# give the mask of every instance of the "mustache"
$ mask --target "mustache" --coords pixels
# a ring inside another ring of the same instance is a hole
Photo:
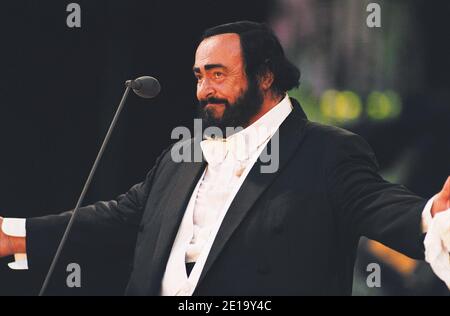
[[[223,99],[212,97],[210,97],[210,98],[198,101],[202,109],[203,108],[208,104],[225,104],[226,107],[230,106],[229,105],[229,103],[227,99]]]

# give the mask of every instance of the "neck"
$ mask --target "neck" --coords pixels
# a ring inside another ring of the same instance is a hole
[[[268,93],[264,96],[264,100],[262,105],[260,111],[251,118],[248,125],[246,127],[251,125],[261,118],[263,116],[278,104],[282,101],[285,96],[285,95],[279,96],[281,95],[275,95],[272,93]]]

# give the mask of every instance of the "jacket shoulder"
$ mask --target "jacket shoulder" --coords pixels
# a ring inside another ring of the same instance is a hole
[[[315,122],[308,121],[305,132],[307,137],[312,138],[318,142],[322,145],[332,146],[331,148],[345,144],[352,143],[359,143],[370,148],[367,142],[361,136],[343,128],[338,127],[319,123]]]
[[[321,153],[327,157],[327,161],[331,163],[344,159],[344,160],[353,159],[361,159],[365,160],[371,164],[377,169],[379,168],[374,152],[370,145],[359,135],[345,129],[333,126],[312,122],[308,122],[305,132],[310,145],[314,147],[318,147]]]
[[[346,129],[334,126],[322,124],[320,123],[308,121],[306,131],[310,136],[320,138],[324,138],[324,141],[332,142],[338,140],[342,139],[344,140],[354,138],[362,138],[358,135]]]

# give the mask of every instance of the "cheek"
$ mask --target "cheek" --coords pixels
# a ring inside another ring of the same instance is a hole
[[[243,87],[236,87],[234,90],[233,94],[233,98],[232,103],[233,103],[237,102],[239,98],[243,96],[245,92],[245,88]]]
[[[224,87],[222,91],[223,91],[225,95],[226,92],[226,97],[229,101],[231,103],[235,103],[239,97],[243,94],[246,88],[246,86],[245,82],[239,81],[235,81],[227,83]]]

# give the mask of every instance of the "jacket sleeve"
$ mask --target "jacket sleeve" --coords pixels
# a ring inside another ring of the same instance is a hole
[[[78,252],[89,251],[94,249],[114,249],[118,256],[125,250],[134,249],[134,244],[145,205],[155,179],[170,147],[161,154],[143,182],[135,185],[127,192],[110,201],[101,201],[91,205],[80,208],[77,213],[66,245],[71,248],[75,248]],[[26,224],[26,237],[27,253],[30,269],[34,266],[46,266],[50,264],[69,221],[73,211],[69,211],[56,215],[52,215],[27,219]]]
[[[327,156],[328,162],[325,174],[328,196],[335,212],[341,231],[350,234],[350,238],[357,238],[364,236],[382,243],[415,259],[424,259],[424,248],[423,244],[424,236],[421,227],[421,215],[426,203],[424,199],[412,193],[404,186],[387,182],[378,173],[379,167],[372,149],[362,138],[352,133],[341,130],[336,140],[329,150]]]

